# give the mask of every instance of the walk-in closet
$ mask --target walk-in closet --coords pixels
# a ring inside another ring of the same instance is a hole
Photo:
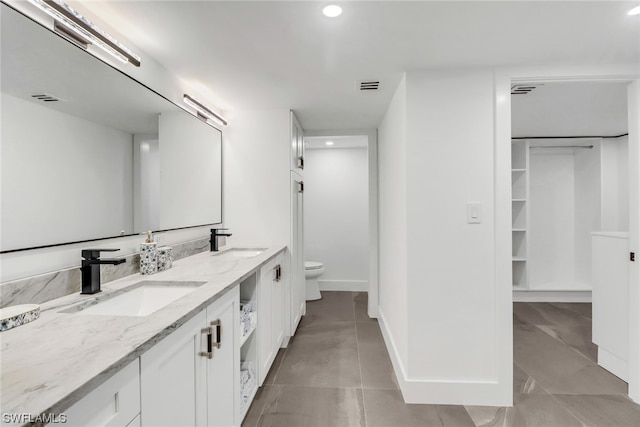
[[[518,326],[519,322],[532,324],[547,335],[549,348],[558,343],[576,349],[585,360],[579,359],[573,364],[594,363],[605,369],[600,375],[612,375],[611,382],[628,380],[628,278],[627,274],[629,215],[629,147],[626,82],[583,82],[539,82],[531,84],[514,84],[512,88],[512,263],[513,280],[515,363],[527,371],[527,361],[518,354],[518,346],[527,347],[531,332]],[[542,375],[533,365],[529,365],[531,378]],[[591,382],[609,381],[601,378]]]

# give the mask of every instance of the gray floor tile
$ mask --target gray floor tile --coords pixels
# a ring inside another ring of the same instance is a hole
[[[323,291],[321,299],[313,301],[307,301],[306,308],[306,314],[300,323],[300,327],[304,327],[310,325],[320,322],[345,321],[355,321],[354,304],[354,292]]]
[[[535,393],[542,394],[546,394],[546,391],[542,388],[538,382],[515,363],[514,364],[513,370],[514,388],[514,394],[531,394]]]
[[[358,322],[372,322],[377,320],[373,319],[368,316],[368,292],[359,292],[354,294],[354,302],[355,320]]]
[[[477,427],[499,426],[506,427],[583,427],[583,423],[551,396],[547,394],[516,394],[514,398],[514,407],[501,407],[467,406],[466,409]]]
[[[583,355],[591,360],[595,363],[597,363],[597,346],[592,341],[592,329],[590,324],[588,325],[537,325],[537,327],[547,334],[560,341],[579,352]]]
[[[581,315],[588,319],[592,319],[592,303],[571,303],[553,302],[549,304],[560,309],[566,310],[570,310]]]
[[[397,427],[430,426],[474,427],[473,421],[463,406],[445,405],[406,405],[399,390],[384,390],[364,389],[364,403],[367,423],[367,427]]]
[[[269,385],[274,383],[275,378],[285,354],[286,350],[285,348],[281,348],[278,352],[270,369],[264,381],[264,385]]]
[[[361,381],[356,338],[355,322],[326,322],[299,330],[294,339],[290,342],[275,380],[275,384],[301,385],[329,387],[361,387]]]
[[[268,385],[259,388],[249,410],[246,415],[242,423],[242,427],[257,427],[259,420],[264,408],[269,400],[270,394],[273,387]]]
[[[590,360],[534,326],[522,325],[514,325],[514,359],[519,366],[532,377],[548,392],[552,394],[626,394],[627,388],[625,383]]]
[[[513,303],[513,309],[514,317],[518,320],[525,323],[535,325],[590,325],[592,320],[573,311],[565,309],[546,303]]]
[[[635,427],[640,426],[640,405],[636,404],[624,396],[606,395],[553,395],[559,402],[566,407],[588,426],[599,427]]]
[[[513,408],[484,406],[467,406],[466,409],[473,421],[476,427],[507,427],[507,411],[513,410]]]
[[[365,427],[362,391],[354,388],[334,388],[287,386],[273,386],[270,399],[273,404],[265,405],[264,409],[257,425],[261,427]]]
[[[357,322],[356,325],[358,340],[358,348],[362,378],[362,386],[365,388],[390,389],[399,389],[398,384],[389,355],[377,322],[375,320],[372,322]]]

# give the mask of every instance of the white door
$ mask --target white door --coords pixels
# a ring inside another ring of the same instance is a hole
[[[294,172],[291,172],[291,269],[290,279],[291,301],[291,313],[290,336],[293,336],[301,318],[305,313],[305,287],[304,264],[303,215],[303,200],[304,184],[301,177]]]

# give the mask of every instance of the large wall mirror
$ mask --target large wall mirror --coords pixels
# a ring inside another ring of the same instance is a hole
[[[147,230],[157,231],[221,223],[221,132],[129,77],[2,3],[1,16],[1,226],[0,251],[7,252],[16,250],[141,233]]]

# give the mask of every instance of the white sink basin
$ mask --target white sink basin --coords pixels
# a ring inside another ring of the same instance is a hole
[[[80,309],[79,314],[118,316],[145,316],[149,315],[197,289],[195,286],[173,286],[151,285],[144,285],[120,294],[116,296],[110,297],[93,305]]]
[[[214,256],[221,257],[244,258],[251,258],[256,256],[262,253],[266,249],[262,248],[234,248],[214,254]]]

